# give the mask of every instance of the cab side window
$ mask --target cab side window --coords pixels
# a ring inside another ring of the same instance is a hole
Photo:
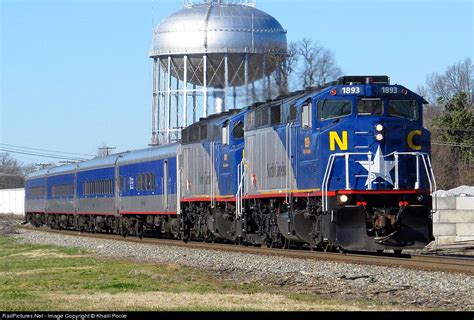
[[[240,121],[235,124],[232,134],[235,139],[240,139],[244,137],[244,123],[241,121]]]
[[[301,120],[301,124],[302,128],[307,129],[312,127],[312,102],[310,101],[308,101],[304,103],[302,107]]]
[[[325,120],[342,117],[350,115],[352,112],[352,104],[350,100],[329,100],[325,99],[318,102],[318,120]]]

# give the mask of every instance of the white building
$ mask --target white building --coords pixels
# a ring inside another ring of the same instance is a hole
[[[24,215],[25,202],[24,201],[25,195],[25,191],[23,187],[18,189],[4,189],[0,190],[0,214],[11,214]]]

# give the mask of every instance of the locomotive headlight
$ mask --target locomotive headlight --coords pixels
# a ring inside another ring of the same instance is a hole
[[[375,137],[376,141],[381,142],[384,138],[383,134],[379,133],[375,135]]]
[[[347,195],[343,194],[344,195],[340,195],[339,198],[340,202],[342,203],[346,203],[349,199],[349,197]]]
[[[377,124],[375,127],[376,131],[381,132],[382,132],[384,128],[382,124]]]

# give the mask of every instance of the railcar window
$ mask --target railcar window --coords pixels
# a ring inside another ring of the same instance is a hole
[[[419,103],[415,100],[390,100],[388,104],[388,114],[392,116],[407,118],[413,120],[419,120]]]
[[[29,188],[29,194],[30,198],[37,198],[44,197],[44,193],[45,189],[44,187],[31,187],[33,188]]]
[[[363,99],[358,101],[357,106],[357,111],[359,115],[381,115],[383,112],[383,104],[382,100],[378,99]]]
[[[208,138],[207,134],[208,132],[208,128],[207,123],[206,125],[202,125],[200,128],[200,140],[204,140]]]
[[[141,175],[137,175],[137,184],[136,182],[137,187],[137,191],[141,191],[142,189],[142,177]]]
[[[146,190],[151,190],[151,174],[145,174],[145,184]]]
[[[246,130],[250,130],[255,128],[255,112],[254,111],[247,113],[247,114],[245,118],[245,128]]]
[[[281,113],[281,109],[279,105],[277,106],[275,106],[271,107],[270,112],[270,123],[273,125],[278,124],[280,123]]]
[[[352,104],[350,100],[323,100],[318,102],[318,120],[325,120],[342,117],[347,116],[351,114]]]
[[[292,105],[291,107],[290,105],[289,121],[292,122],[296,120],[297,116],[297,109],[295,105]]]
[[[188,143],[188,130],[184,129],[181,132],[181,139],[183,143]]]
[[[53,185],[52,188],[52,196],[55,197],[63,197],[72,196],[74,192],[73,191],[73,185],[71,184],[67,184],[69,185]]]
[[[232,134],[235,139],[240,139],[244,137],[244,124],[240,121],[235,124]]]
[[[191,129],[191,133],[190,142],[195,142],[199,140],[199,128],[200,127],[196,126]]]
[[[306,128],[311,128],[312,124],[312,111],[311,113],[312,107],[312,103],[310,102],[306,102],[302,107],[302,116],[301,122],[302,128],[308,129]]]
[[[256,110],[255,124],[256,128],[262,127],[268,125],[269,123],[269,112],[268,108],[265,108],[265,107],[258,110]]]
[[[228,124],[225,124],[222,128],[222,144],[224,145],[228,145],[229,143],[229,129]]]

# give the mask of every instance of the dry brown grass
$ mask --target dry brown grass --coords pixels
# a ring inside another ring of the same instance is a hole
[[[263,293],[245,294],[194,293],[147,292],[121,293],[114,294],[97,292],[93,294],[88,294],[66,295],[59,293],[49,293],[46,298],[53,300],[59,308],[66,310],[76,309],[80,306],[87,306],[86,309],[99,311],[108,310],[128,310],[132,309],[161,310],[250,310],[283,311],[352,311],[367,310],[367,306],[363,307],[350,304],[344,304],[339,302],[317,301],[310,302],[306,301],[296,301],[283,295]]]

